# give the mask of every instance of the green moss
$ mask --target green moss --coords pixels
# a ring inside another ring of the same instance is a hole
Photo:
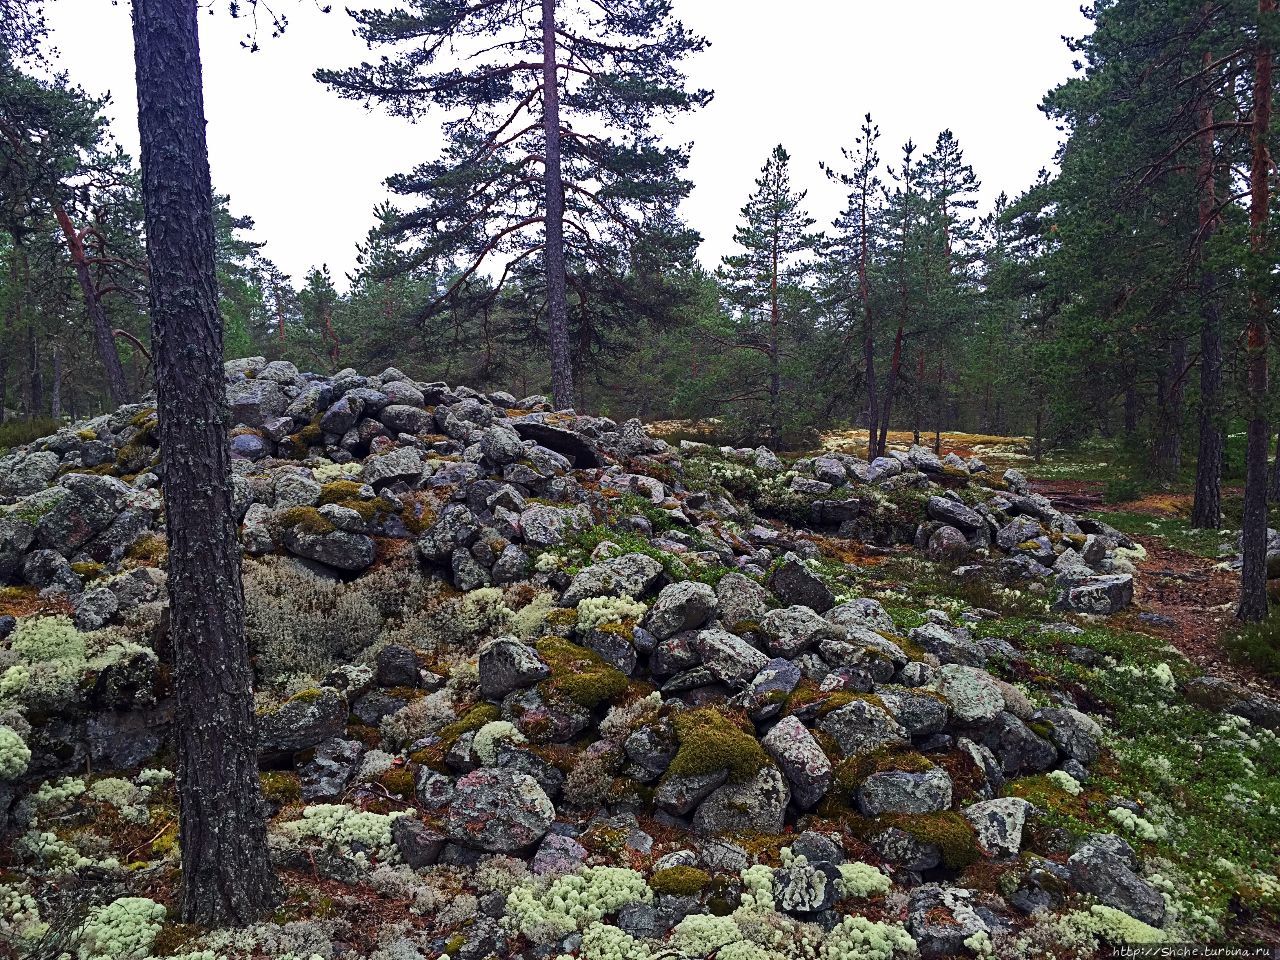
[[[318,505],[322,505],[359,499],[363,484],[353,480],[337,480],[324,484],[322,487]]]
[[[415,784],[415,778],[413,772],[406,766],[392,767],[377,777],[377,782],[387,789],[391,794],[406,798],[414,796]]]
[[[288,509],[272,518],[272,523],[282,529],[292,529],[303,533],[321,536],[331,533],[336,529],[334,525],[320,513],[315,507],[300,506]]]
[[[560,637],[551,636],[542,638],[537,644],[537,650],[549,667],[552,675],[539,685],[539,690],[550,700],[566,700],[589,709],[613,700],[626,691],[628,684],[626,676],[592,651],[571,643]]]
[[[709,884],[711,877],[707,871],[688,866],[676,866],[657,871],[649,881],[649,885],[655,893],[676,896],[693,896],[699,894]]]
[[[268,771],[260,774],[260,778],[263,796],[269,801],[280,806],[301,800],[301,788],[300,779],[297,774],[281,771]]]
[[[143,566],[158,567],[164,564],[167,557],[167,542],[164,536],[153,534],[147,534],[137,539],[125,552],[125,558]]]
[[[920,842],[937,846],[941,852],[943,864],[950,869],[960,870],[977,861],[981,856],[974,829],[966,818],[954,811],[919,814],[888,814],[872,819],[868,833],[874,833],[886,828],[895,827],[908,834]]]
[[[668,774],[675,776],[700,776],[728,769],[731,782],[744,782],[772,763],[755,736],[748,720],[737,721],[713,708],[707,707],[678,713],[672,718],[679,746],[676,756],[669,767]]]

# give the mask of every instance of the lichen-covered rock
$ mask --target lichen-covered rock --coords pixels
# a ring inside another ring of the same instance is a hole
[[[807,810],[817,805],[830,788],[832,777],[832,765],[808,729],[796,717],[785,717],[777,723],[760,742],[786,776],[791,785],[793,801],[801,809]]]
[[[870,753],[883,747],[900,746],[907,744],[906,730],[881,707],[867,700],[857,699],[831,712],[819,721],[819,729],[834,740],[844,757],[849,757]]]
[[[741,783],[728,783],[714,790],[698,807],[693,820],[694,830],[701,835],[717,836],[732,832],[781,833],[785,823],[785,815],[790,796],[787,781],[776,767],[770,766],[762,769],[751,779]]]
[[[695,629],[706,623],[716,606],[716,597],[711,587],[697,581],[681,581],[667,586],[662,589],[644,621],[645,628],[657,638],[661,640],[683,631]]]
[[[1124,858],[1100,845],[1087,843],[1068,859],[1067,864],[1073,886],[1080,891],[1096,897],[1099,902],[1119,910],[1145,923],[1158,927],[1165,922],[1166,906],[1163,896],[1149,883],[1136,874]]]
[[[966,807],[962,812],[975,829],[978,844],[983,853],[990,857],[1000,858],[1017,856],[1021,848],[1023,827],[1033,806],[1025,799],[1009,797],[982,801]]]
[[[908,907],[907,930],[915,940],[922,957],[938,957],[965,953],[965,940],[979,933],[990,933],[990,928],[975,909],[977,896],[974,891],[957,888],[945,888],[930,884],[911,891]]]
[[[550,669],[534,649],[513,637],[505,636],[486,641],[479,650],[479,676],[482,697],[492,700],[501,700],[513,691],[530,686],[550,676]]]
[[[347,702],[336,690],[326,687],[302,691],[274,710],[257,718],[259,753],[269,754],[300,751],[341,735],[345,730],[348,715]]]
[[[1061,594],[1057,605],[1058,609],[1104,616],[1116,613],[1132,604],[1134,595],[1133,577],[1129,574],[1112,574],[1071,583]]]
[[[1070,708],[1044,708],[1035,713],[1032,721],[1048,725],[1048,739],[1057,746],[1064,756],[1087,766],[1093,764],[1099,757],[1102,730],[1094,720],[1081,712]]]
[[[846,634],[843,630],[824,619],[807,606],[793,605],[788,607],[771,610],[759,621],[760,630],[764,633],[769,651],[775,657],[793,658],[824,640],[842,640]]]
[[[640,597],[649,592],[664,572],[661,563],[645,554],[637,553],[628,553],[586,567],[578,572],[565,590],[560,602],[566,606],[572,606],[587,598],[600,597]]]
[[[829,909],[839,898],[837,885],[840,878],[839,868],[833,863],[794,862],[788,866],[773,870],[773,886],[775,903],[778,909],[789,913],[810,914]]]
[[[555,818],[554,807],[539,784],[530,776],[509,770],[483,768],[469,773],[457,782],[453,799],[448,809],[445,829],[449,838],[461,844],[494,853],[509,853],[527,848],[542,838]]]
[[[323,533],[313,533],[298,527],[285,529],[282,537],[283,545],[294,555],[345,571],[359,571],[368,568],[376,558],[376,549],[372,539],[365,535],[336,529]]]
[[[403,862],[412,869],[419,869],[436,863],[445,846],[447,837],[413,817],[405,816],[395,818],[392,823],[391,830],[392,841]]]
[[[715,590],[719,618],[730,631],[741,630],[752,624],[758,624],[768,611],[768,594],[756,581],[736,572],[729,572],[720,579]]]
[[[951,705],[952,711],[957,721],[963,724],[984,724],[993,720],[1005,707],[1005,697],[990,674],[979,668],[949,663],[941,667],[938,683],[938,691]]]
[[[919,773],[896,770],[881,771],[871,774],[859,788],[857,799],[859,808],[867,817],[889,813],[922,814],[944,811],[950,808],[952,799],[952,780],[944,770],[935,768]]]
[[[696,647],[700,660],[715,678],[733,687],[744,687],[767,665],[769,658],[739,637],[722,630],[712,629],[701,631],[697,636]]]

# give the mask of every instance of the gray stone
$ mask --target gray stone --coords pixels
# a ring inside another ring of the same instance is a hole
[[[976,511],[960,502],[941,496],[931,496],[927,502],[926,513],[930,518],[971,534],[985,527],[985,520]]]
[[[832,766],[810,731],[796,717],[786,717],[779,721],[760,742],[762,746],[776,762],[791,784],[793,800],[800,809],[808,810],[817,805],[830,788],[832,777]]]
[[[1087,844],[1066,861],[1072,884],[1080,891],[1094,896],[1103,904],[1119,910],[1145,923],[1158,927],[1165,923],[1166,905],[1162,894],[1146,881],[1139,877],[1122,857],[1098,845]]]
[[[500,700],[515,690],[530,686],[550,676],[550,669],[533,648],[512,636],[494,638],[484,643],[479,650],[479,676],[482,696],[490,700]]]
[[[510,853],[527,848],[542,838],[556,817],[554,807],[537,781],[525,774],[503,769],[481,768],[465,775],[457,782],[454,797],[446,816],[445,829],[450,839],[458,843],[494,853]]]
[[[768,611],[768,596],[765,590],[755,581],[737,572],[731,572],[724,575],[716,585],[716,596],[719,619],[732,631],[745,625],[758,624]]]
[[[1128,573],[1094,577],[1074,584],[1066,588],[1059,597],[1057,608],[1074,612],[1098,615],[1111,615],[1131,605],[1134,595],[1133,578]]]
[[[289,753],[303,750],[339,736],[345,731],[348,717],[347,701],[335,690],[325,687],[305,691],[295,696],[273,711],[259,717],[257,723],[259,752],[264,754]]]
[[[413,816],[401,816],[393,820],[391,829],[392,841],[403,862],[412,869],[419,869],[436,863],[445,846],[447,839],[444,835],[424,824]]]
[[[964,941],[979,933],[990,932],[990,928],[975,909],[975,895],[973,891],[957,888],[945,888],[930,884],[911,890],[908,906],[907,930],[916,941],[921,956],[928,958],[963,954],[966,950]]]
[[[980,849],[989,857],[1002,858],[1015,856],[1020,852],[1023,828],[1033,805],[1024,799],[1009,797],[982,801],[965,808],[962,813],[974,827]]]
[[[891,770],[872,773],[859,788],[857,798],[859,809],[868,816],[876,816],[887,813],[919,814],[945,811],[951,807],[952,785],[950,776],[942,769],[936,768],[920,773]]]
[[[787,607],[768,611],[760,622],[760,630],[764,633],[769,651],[773,656],[793,658],[821,641],[829,639],[843,639],[846,635],[845,631],[824,619],[807,606],[794,605]]]
[[[561,598],[561,603],[566,606],[572,606],[589,597],[612,596],[641,597],[653,588],[663,573],[662,565],[652,557],[639,553],[628,553],[585,567],[576,574]]]
[[[716,836],[732,832],[781,833],[785,822],[785,814],[790,797],[787,781],[777,768],[770,766],[761,770],[750,780],[740,783],[728,783],[714,790],[699,806],[694,816],[693,826],[696,833]]]
[[[774,568],[769,577],[769,587],[784,603],[804,605],[819,613],[825,613],[835,605],[835,598],[829,587],[797,557],[789,555]]]
[[[960,723],[968,725],[989,723],[1005,708],[1005,699],[1000,688],[990,674],[979,668],[949,663],[942,666],[939,672],[938,692],[950,702],[955,719]]]
[[[872,703],[864,700],[856,700],[828,714],[819,721],[818,726],[821,731],[834,739],[844,757],[866,754],[883,747],[900,746],[907,744],[906,731],[884,710]]]
[[[744,640],[723,630],[712,629],[702,631],[697,635],[696,648],[702,662],[715,678],[735,688],[745,687],[768,663],[768,658]]]
[[[716,606],[716,596],[709,585],[694,581],[682,581],[670,584],[662,589],[644,621],[644,627],[657,638],[661,640],[683,631],[695,629],[706,623]]]

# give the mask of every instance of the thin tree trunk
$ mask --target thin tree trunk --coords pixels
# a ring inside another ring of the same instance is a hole
[[[1186,359],[1186,342],[1179,338],[1171,344],[1168,353],[1167,368],[1160,379],[1160,405],[1156,440],[1155,473],[1161,480],[1173,480],[1181,466],[1182,439],[1181,434],[1185,379],[1183,375]]]
[[[775,450],[780,449],[780,405],[781,383],[779,357],[779,338],[780,320],[778,275],[779,263],[778,238],[779,226],[775,221],[772,246],[772,268],[770,290],[770,347],[769,352],[770,374],[769,392],[770,404],[770,447]]]
[[[567,272],[563,229],[564,211],[556,30],[556,0],[542,0],[544,128],[545,134],[545,264],[548,299],[548,324],[553,400],[557,408],[567,408],[573,404],[574,384],[569,337],[567,297]]]
[[[861,192],[860,212],[861,224],[859,259],[859,294],[862,306],[864,371],[868,396],[868,459],[874,459],[878,454],[876,436],[878,421],[878,402],[875,366],[874,332],[868,271],[869,247],[868,232],[868,191],[864,188]]]
[[[62,411],[63,367],[62,354],[59,345],[55,343],[52,348],[52,383],[50,395],[50,409],[51,417],[55,420],[61,420]]]
[[[1216,292],[1217,279],[1208,265],[1207,247],[1217,228],[1212,105],[1207,96],[1199,119],[1202,130],[1199,146],[1199,276],[1201,325],[1200,398],[1196,476],[1191,525],[1198,528],[1217,529],[1221,524],[1221,482],[1223,454],[1221,420],[1222,345],[1221,338],[1221,312]],[[1206,70],[1213,62],[1213,53],[1206,51],[1203,58]]]
[[[237,526],[233,517],[223,362],[223,328],[218,306],[213,212],[198,42],[196,0],[133,0],[133,15],[144,209],[150,282],[150,303],[168,547],[168,581],[175,690],[182,882],[181,921],[203,925],[244,925],[260,919],[277,900],[279,889],[270,865],[258,768],[251,671],[246,639]]]
[[[0,423],[4,423],[7,416],[5,401],[7,397],[8,379],[12,353],[21,324],[23,308],[26,296],[25,272],[22,268],[21,261],[22,253],[16,237],[12,237],[9,275],[11,296],[5,320],[4,336],[0,340]]]
[[[65,239],[91,324],[96,348],[103,367],[109,396],[113,404],[118,406],[128,402],[130,398],[123,368],[113,334],[90,270],[82,239],[62,205],[54,203],[53,210]]]
[[[900,323],[896,332],[881,412],[880,432],[877,446],[878,450],[877,456],[884,456],[887,449],[887,437],[898,378],[900,371],[904,332],[904,326]]]
[[[1132,437],[1137,430],[1138,408],[1138,395],[1136,387],[1131,383],[1125,387],[1123,412],[1124,416],[1124,432],[1127,437]]]
[[[1271,462],[1268,486],[1268,497],[1269,503],[1275,503],[1280,500],[1280,434],[1278,432],[1275,447],[1275,453]]]
[[[1268,145],[1273,90],[1272,75],[1272,54],[1266,26],[1276,10],[1276,0],[1258,0],[1259,27],[1255,62],[1251,173],[1250,246],[1255,262],[1251,269],[1247,334],[1247,379],[1248,421],[1242,552],[1241,594],[1236,616],[1244,622],[1262,622],[1268,615],[1266,558],[1267,538],[1267,463],[1269,428],[1266,413],[1268,374],[1268,326],[1271,310],[1268,294],[1269,273],[1260,266],[1266,251],[1268,236],[1270,159]]]
[[[44,405],[44,393],[37,332],[33,321],[29,320],[27,324],[28,380],[28,401],[27,418],[30,419],[41,416]]]

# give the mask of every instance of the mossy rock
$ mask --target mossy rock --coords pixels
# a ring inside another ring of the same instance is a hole
[[[964,816],[954,810],[936,813],[914,814],[887,814],[867,820],[863,828],[864,835],[873,835],[881,830],[893,827],[901,830],[920,842],[935,846],[940,850],[944,867],[954,870],[961,870],[982,858],[974,828]]]
[[[159,567],[165,563],[168,551],[166,538],[158,534],[147,534],[138,538],[125,552],[125,559],[131,561],[140,566]]]
[[[834,772],[833,781],[838,790],[851,799],[859,787],[873,774],[890,771],[900,771],[912,773],[924,773],[936,767],[932,761],[917,751],[883,748],[866,754],[850,757],[838,764]]]
[[[376,782],[385,788],[391,794],[405,798],[412,798],[415,790],[415,777],[413,772],[406,764],[386,770],[376,778]]]
[[[333,532],[336,528],[333,523],[324,517],[315,507],[299,506],[285,510],[271,519],[271,524],[280,529],[289,529],[312,535],[323,536]]]
[[[754,728],[745,717],[735,718],[710,707],[675,713],[672,720],[679,746],[675,757],[667,770],[671,776],[696,777],[727,770],[731,782],[745,782],[772,763],[754,734]]]
[[[627,690],[629,685],[626,675],[608,663],[596,653],[555,636],[540,639],[535,647],[550,668],[551,676],[539,684],[538,689],[549,701],[564,700],[591,710],[604,703],[613,701]]]
[[[317,505],[322,505],[334,503],[344,503],[348,501],[360,499],[360,494],[364,485],[357,481],[344,479],[325,483],[321,489],[321,494]]]
[[[72,571],[87,582],[98,579],[106,573],[106,569],[103,564],[93,561],[84,561],[70,564]]]
[[[707,871],[688,866],[675,866],[655,872],[649,882],[650,887],[656,894],[676,896],[694,896],[702,892],[710,883],[711,877]]]

